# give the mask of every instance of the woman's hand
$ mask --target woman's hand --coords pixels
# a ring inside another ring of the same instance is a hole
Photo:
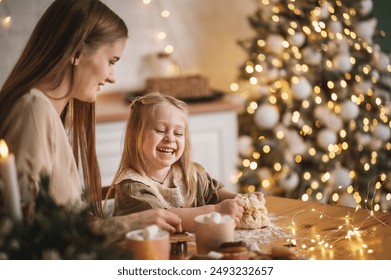
[[[236,225],[238,225],[239,224],[243,214],[244,210],[243,206],[243,202],[233,199],[227,199],[215,205],[215,211],[224,214],[230,215],[234,217]]]
[[[163,209],[152,209],[130,214],[128,216],[131,222],[133,220],[138,222],[138,226],[141,228],[154,224],[158,226],[163,230],[169,231],[170,233],[181,232],[182,230],[181,224],[181,220],[179,216],[173,213]]]

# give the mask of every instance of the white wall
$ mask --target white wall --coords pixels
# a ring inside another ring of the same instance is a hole
[[[224,90],[228,90],[230,83],[234,81],[238,73],[238,65],[243,62],[246,54],[237,44],[237,40],[251,37],[253,31],[248,23],[247,17],[253,13],[255,8],[255,0],[152,0],[150,4],[146,5],[140,0],[102,0],[124,19],[130,29],[131,36],[124,53],[116,68],[117,84],[106,87],[105,92],[116,90],[134,90],[143,88],[146,77],[153,75],[146,58],[162,50],[167,43],[171,43],[175,47],[174,58],[180,65],[184,74],[201,74],[208,77],[213,88]],[[52,0],[7,0],[12,16],[12,24],[7,28],[0,25],[0,87],[17,59],[34,25],[49,4]],[[167,32],[167,38],[163,44],[154,38],[158,30]],[[167,19],[160,18],[160,12],[163,8],[169,10],[171,14]],[[2,9],[0,3],[0,16],[2,16]]]

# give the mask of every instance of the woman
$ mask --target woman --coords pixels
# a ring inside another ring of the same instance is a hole
[[[56,0],[48,8],[37,24],[21,56],[0,91],[0,138],[5,139],[15,156],[21,187],[38,191],[41,175],[48,175],[50,179],[49,192],[58,205],[77,207],[82,205],[82,188],[77,165],[81,166],[87,200],[91,204],[95,216],[103,218],[101,183],[95,148],[95,101],[100,88],[106,83],[114,83],[113,66],[119,60],[125,46],[128,32],[125,23],[111,10],[98,0]],[[110,222],[116,222],[126,230],[154,223],[170,231],[180,230],[180,220],[177,216],[165,211],[147,211],[140,214],[111,218]],[[70,148],[68,140],[73,144]]]

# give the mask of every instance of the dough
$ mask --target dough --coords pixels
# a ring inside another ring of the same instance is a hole
[[[265,227],[272,225],[268,216],[268,211],[265,205],[266,203],[264,199],[259,199],[256,194],[250,193],[244,194],[239,194],[234,198],[244,202],[244,212],[238,228],[247,229],[257,229]]]

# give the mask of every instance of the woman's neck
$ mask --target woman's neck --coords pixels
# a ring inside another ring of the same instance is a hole
[[[54,89],[50,89],[48,85],[42,84],[38,84],[37,86],[36,84],[36,88],[43,92],[49,99],[55,109],[59,115],[60,116],[70,98],[69,97],[65,98],[62,98],[67,95],[67,91],[65,87],[61,85],[58,87]]]

